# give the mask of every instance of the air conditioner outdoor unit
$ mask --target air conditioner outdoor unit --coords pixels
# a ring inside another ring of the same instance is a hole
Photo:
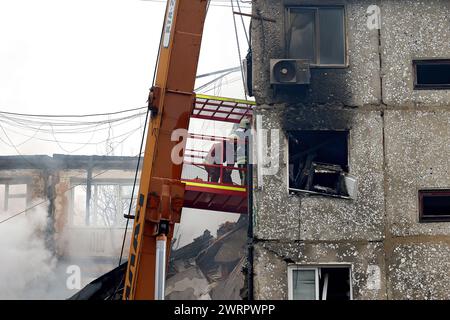
[[[270,59],[270,83],[273,85],[305,85],[310,84],[310,78],[311,78],[309,60],[287,59]]]

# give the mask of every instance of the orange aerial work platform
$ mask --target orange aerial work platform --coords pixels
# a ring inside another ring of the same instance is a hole
[[[150,115],[135,212],[132,236],[123,290],[123,300],[164,299],[165,273],[174,232],[174,225],[181,220],[182,208],[189,204],[189,200],[185,201],[185,193],[196,192],[202,195],[190,197],[193,207],[203,207],[241,211],[241,204],[229,205],[233,196],[230,192],[247,196],[246,188],[242,185],[244,164],[238,164],[238,170],[220,161],[221,169],[208,167],[210,151],[198,160],[188,163],[183,163],[183,158],[173,161],[174,150],[189,141],[173,140],[173,134],[188,129],[191,125],[191,118],[236,123],[245,116],[246,103],[231,99],[212,99],[206,96],[195,96],[194,90],[203,29],[209,2],[205,0],[169,0],[166,6],[165,19],[160,42],[155,74],[148,101]],[[185,166],[190,166],[199,173],[185,176]],[[237,187],[232,177],[233,173],[238,175],[241,181]],[[207,192],[212,196],[207,201],[199,200]],[[206,178],[201,178],[203,171],[207,173]],[[186,159],[186,153],[177,153]],[[238,188],[235,190],[226,190],[229,188]],[[227,198],[219,201],[223,195]],[[242,150],[243,145],[236,145]]]
[[[225,156],[226,147],[220,148],[222,154],[219,156],[222,160],[220,164],[209,164],[204,162],[212,144],[224,144],[231,140],[227,137],[194,133],[190,133],[185,154],[182,182],[186,184],[183,207],[242,214],[247,213],[247,190],[246,181],[241,177],[245,175],[246,168],[240,168],[232,164],[226,163]],[[191,118],[239,124],[243,118],[251,118],[255,103],[251,101],[203,95],[197,95]],[[214,169],[219,173],[217,179],[211,179],[210,169]],[[189,145],[195,145],[195,142],[203,142],[203,148],[190,148]]]

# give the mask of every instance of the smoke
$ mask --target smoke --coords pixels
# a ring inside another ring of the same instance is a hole
[[[54,284],[57,280],[54,272],[57,260],[50,250],[46,248],[45,241],[45,232],[48,220],[46,208],[37,207],[0,225],[0,299],[43,299],[55,297],[55,291]],[[0,218],[8,217],[10,213],[0,212]]]
[[[80,271],[81,288],[93,280],[111,270],[117,266],[122,243],[124,230],[120,228],[98,228],[76,227],[67,225],[48,238],[48,227],[49,221],[47,207],[40,205],[0,225],[0,299],[66,299],[75,294],[80,288],[67,288],[67,282],[71,275],[68,271],[70,267],[78,267]],[[240,216],[233,214],[223,214],[205,215],[193,211],[183,213],[183,221],[177,234],[182,245],[189,243],[196,237],[202,234],[205,229],[209,229],[214,234],[221,223],[235,220]],[[126,239],[122,263],[127,259],[131,233],[131,226]],[[2,212],[0,209],[0,221],[19,211]],[[56,255],[49,247],[55,247]]]

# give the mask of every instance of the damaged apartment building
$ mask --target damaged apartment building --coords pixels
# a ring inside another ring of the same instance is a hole
[[[255,299],[450,299],[450,0],[376,0],[321,1],[315,0],[254,0],[251,27],[251,55],[247,56],[247,90],[252,91],[257,103],[255,110],[256,129],[279,130],[279,146],[279,168],[276,174],[265,174],[262,180],[257,178],[259,167],[254,172],[254,246],[253,275]]]

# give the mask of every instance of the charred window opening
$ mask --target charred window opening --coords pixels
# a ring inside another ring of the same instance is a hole
[[[419,191],[419,205],[420,211],[419,216],[421,222],[441,222],[450,221],[450,189],[445,190],[423,190]]]
[[[350,300],[352,299],[351,288],[351,269],[348,267],[306,267],[292,266],[288,269],[289,295],[289,300],[334,300],[339,301]]]
[[[414,89],[450,89],[450,60],[435,59],[437,60],[417,60],[413,61],[413,65],[415,74],[415,78]]]
[[[345,11],[343,6],[321,6],[317,7],[304,6],[300,7],[291,7],[287,8],[286,24],[286,34],[287,54],[290,59],[304,59],[309,60],[312,65],[321,66],[345,66],[346,62],[345,18]]]
[[[303,191],[330,195],[335,196],[348,197],[352,194],[350,178],[347,174],[349,169],[348,164],[348,143],[349,131],[288,131],[289,141],[289,189],[292,191]]]

